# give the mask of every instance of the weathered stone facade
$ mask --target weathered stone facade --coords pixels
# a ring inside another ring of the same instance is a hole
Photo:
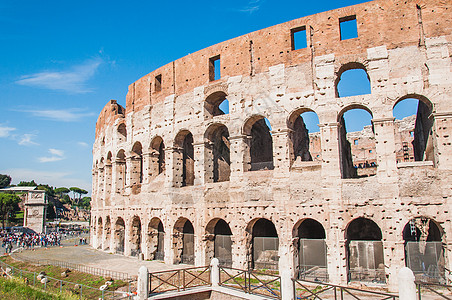
[[[420,241],[438,241],[443,243],[446,268],[452,269],[451,252],[452,142],[452,62],[452,5],[450,1],[424,0],[414,1],[376,0],[370,2],[305,17],[248,34],[204,49],[159,68],[130,85],[125,109],[112,100],[105,107],[98,118],[94,148],[91,240],[94,247],[127,255],[143,254],[146,259],[163,259],[168,263],[186,262],[205,266],[215,254],[216,236],[230,236],[230,258],[236,268],[256,267],[258,263],[253,244],[259,237],[278,238],[275,251],[284,286],[299,270],[300,239],[321,239],[325,244],[328,280],[334,283],[345,283],[356,278],[350,273],[356,241],[378,241],[382,252],[377,277],[392,288],[396,285],[398,270],[405,265],[405,244],[409,240],[409,226],[419,231]],[[375,166],[372,176],[360,177],[353,165],[351,148],[343,124],[343,113],[354,108],[366,109],[372,116],[372,134],[376,148],[372,156]],[[400,138],[393,114],[393,107],[405,98],[419,99],[419,106],[414,136],[416,161],[398,163]],[[337,85],[343,73],[350,69],[365,69],[370,81],[371,94],[338,98]],[[304,125],[297,117],[305,111],[313,111],[318,115],[320,128],[318,148],[308,150]],[[356,19],[358,38],[340,40],[340,20]],[[293,50],[293,33],[306,31],[307,47]],[[214,80],[214,63],[219,57],[221,65],[221,78]],[[226,98],[229,103],[229,113],[224,115],[218,105]],[[271,132],[266,131],[265,117],[271,125]]]

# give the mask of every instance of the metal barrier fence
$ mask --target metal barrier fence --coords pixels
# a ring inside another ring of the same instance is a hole
[[[15,254],[14,257],[22,261],[38,265],[51,265],[78,271],[80,272],[87,273],[93,275],[105,277],[110,277],[116,280],[128,281],[135,280],[135,278],[127,273],[103,269],[72,263],[62,261],[45,259],[43,260],[34,260],[22,257],[19,255]]]
[[[253,264],[252,269],[266,269],[277,270],[278,268],[279,254],[278,256],[279,240],[277,237],[253,237]]]
[[[433,293],[437,299],[445,299],[452,300],[452,285],[448,285],[429,283],[420,282],[416,282],[415,281],[418,292],[418,300],[422,300],[422,294],[425,294],[424,295],[428,292]],[[427,298],[430,299],[432,298]]]
[[[358,289],[356,288],[348,287],[325,283],[321,283],[312,281],[292,279],[295,299],[304,299],[308,300],[315,299],[321,300],[325,299],[332,300],[346,300],[350,299],[359,300],[379,300],[390,299],[394,300],[399,298],[398,295],[374,291]]]
[[[204,266],[202,267],[197,267],[157,272],[149,273],[149,279],[148,277],[149,287],[149,291],[150,295],[155,294],[171,291],[182,291],[187,289],[196,287],[201,286],[211,286],[210,273],[210,266]]]
[[[414,273],[417,281],[432,283],[438,283],[442,284],[446,283],[445,256],[444,252],[445,252],[442,242],[407,242],[405,248],[407,265]]]
[[[70,292],[72,294],[78,295],[80,299],[103,299],[108,300],[129,299],[133,299],[133,292],[132,294],[129,283],[129,292],[123,292],[103,290],[89,286],[64,280],[51,277],[46,275],[43,279],[39,277],[39,273],[23,270],[7,264],[0,260],[0,266],[3,272],[10,276],[23,279],[27,285],[31,285],[40,289],[54,293]]]
[[[254,271],[237,269],[228,267],[221,266],[219,267],[220,275],[219,285],[240,290],[246,293],[261,295],[277,299],[281,299],[281,280],[280,276],[267,273]]]

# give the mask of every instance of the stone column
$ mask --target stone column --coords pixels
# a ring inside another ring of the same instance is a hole
[[[245,161],[249,162],[249,147],[246,141],[248,137],[244,135],[239,135],[235,136],[229,136],[230,146],[230,158],[231,164],[230,166],[231,170],[230,177],[230,181],[240,182],[242,177],[245,170]]]
[[[244,231],[237,235],[232,235],[232,266],[233,268],[242,269],[246,269],[248,268],[247,259],[247,242],[245,237],[244,239],[244,233],[246,237],[246,235]]]
[[[418,297],[416,297],[416,292],[415,277],[413,273],[409,268],[405,267],[404,267],[402,268],[401,268],[398,274],[399,297],[400,300],[414,300]]]
[[[204,141],[201,142],[193,144],[194,150],[194,185],[204,185],[205,183],[205,177],[206,173],[204,167],[205,169],[205,159],[206,147]]]
[[[384,250],[384,263],[388,268],[385,267],[385,273],[387,277],[387,281],[388,289],[392,292],[397,292],[398,288],[398,273],[400,269],[405,266],[405,244],[401,236],[395,235],[393,240],[388,240],[383,242]]]
[[[182,156],[181,154],[183,149],[179,147],[173,147],[171,148],[165,148],[166,171],[165,172],[165,187],[167,188],[171,187],[180,186],[182,179]]]
[[[111,206],[111,202],[112,184],[112,165],[113,164],[109,163],[105,165],[105,194],[105,201],[104,199],[105,206],[109,207]]]
[[[127,256],[131,256],[131,228],[132,224],[131,221],[127,221],[127,219],[124,220],[125,225],[124,232],[124,255]]]
[[[291,247],[292,242],[289,234],[283,234],[279,239],[279,271],[281,278],[281,291],[283,300],[290,300],[294,299],[293,286],[292,278],[294,277],[293,267],[294,267],[293,257],[293,253]]]
[[[286,177],[288,172],[289,174],[291,163],[291,159],[290,155],[291,149],[290,132],[293,130],[288,129],[284,129],[279,131],[272,131],[273,149],[273,161],[275,169],[275,176],[276,174],[280,175],[281,173],[285,174]]]
[[[139,300],[143,300],[148,299],[149,295],[149,289],[148,291],[149,284],[148,279],[149,281],[149,272],[146,266],[141,266],[139,269],[138,275],[137,292],[138,298]]]
[[[433,130],[435,153],[435,161],[439,169],[446,170],[452,170],[452,145],[451,147],[452,138],[450,132],[452,125],[452,112],[445,112],[443,113],[435,113],[432,115],[433,121],[432,132]]]
[[[100,168],[99,169],[99,173],[98,188],[99,186],[98,193],[99,207],[102,207],[102,209],[105,205],[105,180],[104,175],[105,177],[104,167]]]
[[[142,170],[143,168],[142,181],[144,183],[148,183],[152,180],[151,173],[152,175],[151,169],[152,171],[152,152],[144,152],[142,155],[142,165],[143,163]]]
[[[372,119],[373,126],[375,131],[377,163],[377,172],[379,181],[382,182],[397,180],[396,175],[397,177],[396,151],[395,147],[394,122],[395,119],[391,117],[392,118]]]

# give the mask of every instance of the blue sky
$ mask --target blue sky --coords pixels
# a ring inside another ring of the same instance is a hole
[[[309,1],[232,0],[225,1],[0,1],[0,101],[1,107],[0,130],[0,173],[12,175],[14,184],[24,180],[31,180],[57,187],[64,186],[77,186],[91,191],[92,145],[94,141],[94,131],[98,113],[111,98],[123,105],[129,84],[162,65],[206,47],[256,30],[315,13],[364,2],[355,0],[313,2]]]

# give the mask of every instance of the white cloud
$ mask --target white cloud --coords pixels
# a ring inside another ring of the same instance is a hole
[[[7,169],[5,170],[0,170],[0,174],[7,174],[11,176],[13,180],[12,181],[13,184],[17,184],[21,181],[28,181],[35,180],[36,183],[43,184],[48,184],[55,187],[69,187],[76,186],[91,192],[91,184],[90,180],[86,180],[78,178],[71,177],[72,174],[68,172],[64,172],[44,171],[28,169]]]
[[[260,9],[261,4],[261,0],[251,0],[249,1],[248,1],[247,5],[241,9],[238,10],[241,12],[249,13],[251,14]]]
[[[15,130],[16,130],[16,128],[8,127],[0,125],[0,138],[4,138],[9,137],[11,132]]]
[[[26,109],[20,109],[15,111],[29,113],[36,117],[55,121],[70,122],[80,121],[79,120],[85,117],[94,116],[95,114],[91,112],[85,112],[79,109],[46,109],[42,110]]]
[[[21,145],[25,146],[36,145],[40,145],[32,140],[33,139],[37,136],[34,134],[23,134],[19,139],[18,144]]]
[[[58,71],[46,71],[22,76],[16,83],[22,85],[54,90],[59,90],[74,93],[84,93],[92,91],[85,85],[89,79],[93,76],[98,68],[104,61],[100,58],[88,60],[81,65],[73,66],[70,70]]]
[[[89,146],[88,143],[84,142],[78,142],[77,144],[82,147],[88,147]]]
[[[49,152],[49,153],[53,155],[46,157],[39,157],[38,160],[39,162],[43,163],[59,161],[64,159],[64,152],[65,151],[51,148],[50,147]]]

